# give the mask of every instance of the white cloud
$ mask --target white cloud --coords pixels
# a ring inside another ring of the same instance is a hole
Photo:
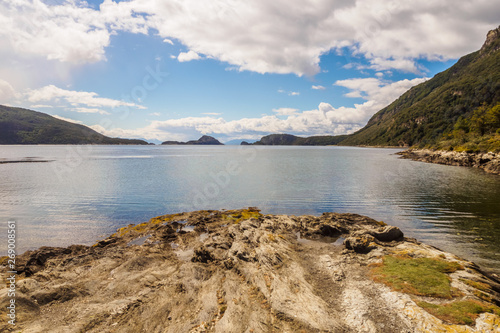
[[[274,112],[278,115],[285,115],[287,116],[295,114],[299,111],[298,109],[290,108],[280,108],[278,109],[273,109],[273,113]]]
[[[369,59],[370,67],[377,70],[394,69],[412,72],[418,72],[413,60],[420,58],[433,60],[455,58],[478,49],[484,40],[486,31],[498,25],[498,16],[492,8],[500,8],[500,0],[442,1],[412,1],[358,0],[354,2],[345,0],[319,0],[312,3],[306,0],[287,1],[283,0],[256,0],[252,1],[228,0],[201,1],[197,0],[136,0],[116,2],[106,0],[96,9],[90,8],[86,2],[79,0],[66,1],[56,5],[48,5],[40,0],[0,2],[0,42],[3,49],[13,49],[15,55],[32,56],[77,64],[106,60],[105,52],[112,34],[122,31],[146,34],[154,30],[167,44],[175,39],[187,47],[189,51],[178,55],[179,62],[198,59],[200,53],[240,69],[263,73],[294,73],[298,75],[313,75],[320,72],[320,56],[332,50],[349,47]]]
[[[347,97],[357,98],[361,97],[366,99],[370,98],[368,93],[374,92],[379,90],[383,82],[376,78],[353,78],[355,79],[340,80],[336,81],[334,85],[346,87],[352,91],[344,95]]]
[[[95,113],[103,115],[108,115],[112,114],[108,112],[97,108],[90,108],[80,107],[78,108],[73,108],[69,109],[69,111],[73,111],[79,113]]]
[[[88,7],[87,3],[79,0],[61,2],[54,5],[49,5],[39,0],[21,1],[3,1],[0,5],[0,37],[5,37],[9,44],[9,48],[13,48],[18,54],[40,56],[50,60],[56,60],[76,64],[97,62],[105,59],[105,48],[110,44],[110,36],[116,31],[126,31],[134,33],[147,33],[148,29],[145,18],[140,15],[136,15],[134,10],[135,4],[128,2],[115,3],[110,0],[105,0],[100,6],[99,11]]]
[[[311,89],[316,90],[325,90],[326,88],[324,86],[320,85],[312,85]]]
[[[210,112],[205,112],[201,114],[208,115],[217,116],[222,115],[222,113]]]
[[[300,95],[300,92],[288,91],[281,89],[280,90],[279,88],[278,93],[282,93],[286,94],[290,96],[296,96]]]
[[[171,45],[174,45],[173,41],[169,39],[166,38],[162,41]]]
[[[181,62],[188,62],[193,60],[197,60],[201,59],[201,56],[197,53],[191,50],[187,52],[181,52],[177,57],[178,61]]]
[[[406,79],[394,82],[385,81],[379,78],[354,78],[352,79],[335,81],[335,85],[345,87],[352,90],[344,95],[347,97],[357,98],[361,97],[369,101],[366,103],[373,103],[378,108],[375,112],[381,109],[395,100],[410,88],[429,79],[427,78],[418,78],[411,80]]]
[[[150,116],[154,116],[158,117],[162,115],[158,112],[153,112],[155,113],[149,113]]]
[[[270,2],[266,0],[244,1],[210,1],[202,2],[195,0],[160,2],[153,0],[142,0],[139,7],[154,17],[152,23],[162,37],[177,39],[191,50],[236,66],[241,70],[248,70],[260,73],[294,73],[298,75],[314,75],[320,71],[319,62],[321,55],[333,49],[349,46],[367,57],[375,69],[393,68],[412,72],[416,71],[413,60],[417,58],[438,59],[455,58],[477,49],[482,44],[486,32],[498,25],[498,18],[493,14],[491,8],[500,7],[500,0],[474,0],[467,2],[445,0],[437,2],[423,1],[416,4],[412,1],[359,0],[355,2],[340,0],[319,0],[313,4],[305,0],[290,1],[278,0]]]
[[[6,103],[13,99],[14,98],[16,94],[14,89],[11,85],[11,84],[4,80],[0,79],[0,103]]]
[[[45,108],[53,108],[53,106],[52,105],[36,104],[35,105],[31,105],[30,108],[34,109]]]
[[[83,124],[83,122],[81,121],[68,118],[57,115],[51,115],[55,118],[65,121],[77,124]]]
[[[145,107],[137,104],[120,100],[116,100],[108,98],[99,97],[97,93],[93,92],[75,91],[67,90],[59,88],[53,85],[49,85],[35,90],[30,90],[23,95],[32,103],[47,102],[51,102],[57,105],[65,106],[65,103],[75,107],[78,106],[84,106],[92,108],[105,107],[111,108],[120,107],[131,107],[141,109],[145,109]]]

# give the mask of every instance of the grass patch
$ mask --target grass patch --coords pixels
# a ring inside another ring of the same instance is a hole
[[[450,262],[438,259],[424,258],[411,258],[399,256],[384,256],[383,263],[372,269],[371,272],[372,277],[375,281],[384,283],[394,290],[416,295],[427,296],[451,299],[453,297],[458,295],[458,291],[451,287],[451,280],[447,273],[451,273],[462,268],[458,263]]]
[[[461,281],[470,286],[479,290],[488,292],[491,289],[489,285],[485,283],[480,282],[467,279],[460,279]]]
[[[479,314],[487,312],[497,314],[495,315],[500,315],[500,308],[494,305],[484,303],[474,300],[466,300],[462,301],[456,301],[442,305],[438,305],[426,302],[418,302],[417,304],[436,317],[449,323],[456,324],[460,324],[473,325]]]

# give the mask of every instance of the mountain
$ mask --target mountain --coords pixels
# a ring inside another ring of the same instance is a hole
[[[246,139],[235,139],[225,142],[225,145],[240,145],[243,143],[241,142],[253,143],[257,141],[258,140]]]
[[[83,125],[72,123],[55,118],[47,114],[26,109],[0,105],[0,144],[107,144],[111,145],[120,144],[133,144],[144,145],[149,144],[145,141],[141,140],[133,140],[107,137]]]
[[[191,140],[187,142],[171,141],[166,141],[161,144],[163,145],[224,145],[216,139],[210,136],[204,135],[199,139],[197,140]]]
[[[481,49],[463,57],[449,69],[436,75],[431,79],[412,88],[391,104],[374,115],[363,129],[349,136],[340,143],[344,145],[367,145],[428,147],[446,149],[459,149],[467,151],[500,150],[500,27],[489,32],[485,42]]]
[[[305,146],[310,145],[336,145],[347,137],[346,135],[336,136],[324,136],[300,137],[288,134],[272,134],[263,137],[252,145],[303,145]]]

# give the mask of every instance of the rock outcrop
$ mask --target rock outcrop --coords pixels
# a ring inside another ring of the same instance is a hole
[[[418,161],[457,166],[462,166],[479,168],[489,173],[500,175],[500,154],[490,152],[486,153],[471,153],[439,150],[419,149],[410,149],[397,153],[403,157]]]
[[[500,311],[499,282],[482,274],[475,265],[453,255],[405,237],[399,229],[360,215],[325,213],[321,217],[308,216],[263,215],[255,209],[227,211],[203,211],[161,216],[139,225],[131,225],[92,246],[73,245],[67,248],[43,248],[18,256],[17,313],[15,332],[315,332],[499,332]],[[374,270],[383,266],[388,257],[417,265],[422,259],[455,267],[441,273],[453,294],[452,300],[419,293],[407,293],[374,278]],[[421,306],[438,307],[453,301],[474,302],[480,309],[467,325],[454,323],[447,317],[439,319]],[[0,332],[13,331],[5,319],[5,311],[8,300],[6,287],[0,291]]]

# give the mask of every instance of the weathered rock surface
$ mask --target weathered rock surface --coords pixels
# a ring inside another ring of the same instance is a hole
[[[397,153],[404,158],[414,159],[413,160],[447,165],[473,167],[479,168],[489,173],[500,175],[500,154],[490,152],[488,153],[475,153],[459,152],[438,150],[420,149],[410,149]]]
[[[461,290],[461,299],[476,299],[473,288],[462,282],[464,278],[475,280],[491,287],[487,295],[491,301],[500,304],[498,281],[481,274],[475,265],[457,257],[403,236],[401,230],[359,215],[326,213],[319,217],[309,216],[261,215],[256,209],[233,211],[204,211],[161,216],[139,225],[122,228],[115,234],[91,247],[43,248],[18,256],[17,313],[17,332],[307,332],[499,332],[500,316],[490,313],[482,313],[471,326],[449,324],[435,317],[417,305],[417,301],[443,302],[432,297],[416,296],[394,291],[384,284],[374,282],[370,276],[372,265],[380,264],[384,255],[403,255],[410,258],[436,258],[460,264],[462,268],[450,275],[453,286]],[[0,332],[13,331],[5,319],[5,307],[8,300],[5,288],[0,290]]]

